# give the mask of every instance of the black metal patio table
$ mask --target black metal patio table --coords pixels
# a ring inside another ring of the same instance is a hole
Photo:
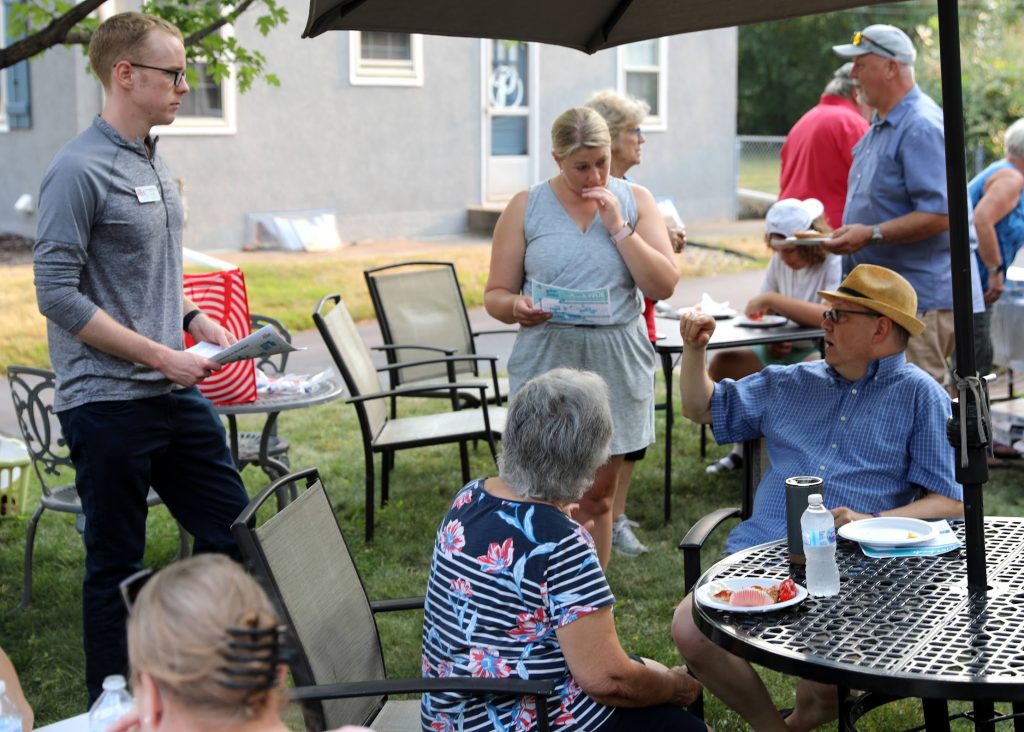
[[[664,519],[667,523],[671,518],[671,465],[672,433],[674,420],[672,371],[676,362],[683,350],[683,344],[679,329],[679,320],[670,318],[655,318],[657,338],[654,349],[660,358],[665,384],[665,402],[656,408],[665,410],[664,469]],[[822,328],[807,328],[789,321],[784,325],[773,327],[747,327],[739,325],[738,317],[717,320],[715,331],[708,345],[708,350],[732,348],[790,341],[813,340],[820,342],[824,335]]]
[[[840,594],[829,598],[808,597],[802,603],[779,611],[758,614],[723,612],[693,602],[695,624],[714,642],[737,655],[774,670],[839,686],[843,702],[840,730],[853,729],[857,717],[884,702],[901,696],[922,698],[927,730],[949,730],[947,700],[972,700],[977,730],[993,730],[994,702],[1012,702],[1015,715],[1024,709],[1024,518],[985,517],[988,592],[968,592],[965,549],[937,556],[874,559],[866,557],[857,545],[841,539],[837,556],[841,577]],[[785,540],[752,547],[720,560],[699,579],[698,588],[714,580],[754,576],[776,581],[790,576],[803,585],[803,567],[789,564]],[[845,696],[848,688],[872,692],[858,698]],[[964,523],[951,521],[960,540],[964,539]],[[1014,729],[1024,729],[1021,719],[1014,718]]]

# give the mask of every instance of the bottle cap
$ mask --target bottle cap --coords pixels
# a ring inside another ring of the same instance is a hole
[[[808,495],[808,506],[818,506],[822,504],[822,495],[817,493]]]
[[[102,687],[105,691],[125,689],[127,684],[124,676],[120,675],[109,675],[104,679]]]

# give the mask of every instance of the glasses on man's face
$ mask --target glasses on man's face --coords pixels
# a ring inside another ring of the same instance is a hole
[[[822,313],[824,320],[830,321],[835,324],[840,324],[844,315],[861,315],[876,318],[885,316],[870,310],[853,310],[847,309],[833,308]]]
[[[144,569],[134,573],[119,583],[119,589],[127,610],[130,613],[135,602],[142,588],[148,580],[153,576],[153,569]]]
[[[171,75],[173,78],[173,84],[175,88],[179,88],[185,78],[186,72],[184,69],[178,70],[152,66],[140,63],[129,61],[130,64],[137,67],[158,71]]]
[[[895,52],[859,31],[854,33],[852,41],[852,45],[857,46],[861,46],[865,41],[884,51],[894,58],[898,55]]]

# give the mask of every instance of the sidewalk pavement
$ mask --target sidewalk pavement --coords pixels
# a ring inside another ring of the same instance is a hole
[[[669,302],[676,308],[698,303],[704,291],[717,301],[731,300],[734,306],[743,306],[740,300],[757,291],[764,273],[758,270],[681,280]],[[312,329],[292,334],[294,346],[306,349],[292,354],[289,359],[289,371],[298,374],[315,374],[334,365],[317,331]],[[20,437],[7,380],[0,377],[0,435]],[[481,352],[493,353],[499,357],[498,366],[501,371],[505,370],[508,356],[514,339],[510,337],[487,336],[481,343]],[[481,330],[508,327],[489,316],[482,307],[470,311],[471,328]],[[383,340],[376,321],[369,321],[358,326],[361,335],[369,347],[382,344]],[[384,356],[374,351],[379,366],[384,364]]]

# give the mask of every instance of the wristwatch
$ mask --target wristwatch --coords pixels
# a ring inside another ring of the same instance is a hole
[[[633,233],[635,229],[627,221],[622,228],[616,233],[611,236],[614,243],[618,244]]]
[[[878,245],[883,244],[884,240],[880,226],[880,224],[877,224],[872,227],[872,233],[870,241],[870,245]]]

